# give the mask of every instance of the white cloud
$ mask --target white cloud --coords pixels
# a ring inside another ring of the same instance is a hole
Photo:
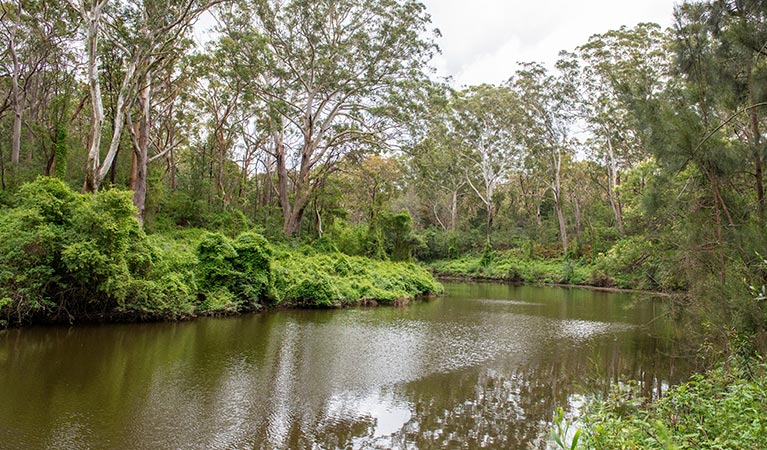
[[[675,0],[587,0],[583,1],[551,0],[522,1],[518,0],[422,0],[432,17],[433,25],[441,30],[442,36],[438,41],[443,54],[433,60],[439,76],[452,76],[456,86],[486,83],[499,83],[509,78],[516,68],[518,61],[538,61],[550,65],[554,63],[560,50],[571,50],[587,41],[590,36],[623,26],[633,26],[641,22],[655,22],[665,26],[670,26]]]

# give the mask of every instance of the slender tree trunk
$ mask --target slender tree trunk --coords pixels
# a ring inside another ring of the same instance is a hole
[[[176,170],[177,170],[175,160],[175,153],[172,148],[169,152],[170,179],[170,187],[172,191],[176,191],[177,187],[177,183]]]
[[[98,155],[96,160],[98,169],[96,189],[98,189],[105,178],[107,177],[119,150],[123,131],[126,119],[126,104],[131,98],[133,79],[138,64],[135,59],[128,64],[118,95],[113,124],[113,131],[109,149],[102,163],[98,164]]]
[[[110,169],[109,174],[109,181],[112,185],[116,184],[118,166],[117,161],[119,161],[119,153],[120,155],[119,148],[115,156],[115,159]],[[132,158],[131,175],[131,183],[133,182],[133,178],[135,174],[135,158]]]
[[[557,217],[559,223],[560,233],[564,255],[567,255],[568,246],[568,242],[566,226],[563,210],[561,194],[561,154],[558,150],[554,158],[554,178],[552,186]]]
[[[494,218],[494,214],[493,207],[491,202],[486,202],[487,224],[487,243],[488,247],[492,247],[492,227]]]
[[[98,38],[102,8],[105,2],[95,4],[92,10],[86,13],[83,9],[82,13],[88,25],[86,44],[88,56],[88,78],[89,88],[92,105],[90,130],[89,135],[89,148],[86,169],[86,175],[83,188],[84,192],[94,192],[98,190],[99,186],[98,174],[99,170],[100,148],[104,115],[104,111],[98,69]]]
[[[7,189],[6,188],[5,175],[6,171],[5,162],[4,156],[2,148],[2,141],[0,138],[0,187],[3,190]]]
[[[318,238],[322,238],[323,234],[323,226],[321,214],[320,210],[317,205],[317,203],[315,200],[314,205],[314,211],[316,220],[317,232],[317,236]]]
[[[608,195],[609,199],[616,223],[616,228],[618,229],[620,236],[624,236],[624,230],[622,218],[622,209],[616,192],[616,188],[619,183],[617,162],[615,156],[611,138],[607,137],[608,150],[606,163],[608,172]]]
[[[132,190],[135,185],[136,185],[138,160],[137,155],[138,152],[135,149],[136,144],[134,144],[134,150],[131,152],[131,156],[130,177],[129,182]],[[139,131],[134,131],[139,129],[139,123],[132,124],[133,128],[132,128],[135,139],[138,139],[138,135]]]
[[[8,46],[12,61],[13,69],[11,76],[14,118],[12,136],[11,162],[13,166],[19,166],[20,153],[21,131],[23,108],[23,101],[19,86],[19,79],[21,68],[15,46],[15,38],[18,25],[15,22],[10,33]]]
[[[574,193],[572,196],[572,201],[575,217],[575,235],[576,239],[580,237],[582,228],[582,212],[578,196]]]
[[[139,104],[142,110],[141,118],[139,122],[139,129],[134,150],[136,161],[136,173],[135,180],[132,186],[133,193],[133,203],[137,210],[137,218],[142,227],[144,222],[147,190],[148,155],[150,127],[151,93],[151,72],[147,71],[144,82],[144,87],[139,97]]]
[[[763,174],[761,140],[761,135],[760,131],[758,110],[755,108],[751,108],[750,113],[750,119],[752,152],[754,163],[754,167],[755,187],[757,199],[757,210],[759,219],[762,223],[765,218],[765,200],[763,180]],[[750,100],[751,104],[755,104],[753,90],[752,86],[749,91]]]
[[[543,193],[539,191],[536,195],[536,209],[535,214],[536,224],[539,237],[543,227],[542,219],[542,215],[541,208],[543,200]]]
[[[218,190],[221,197],[221,206],[226,206],[226,192],[224,184],[224,165],[226,149],[226,145],[223,128],[218,130],[217,137],[217,169],[215,178]]]
[[[288,183],[288,173],[284,142],[284,124],[282,124],[279,131],[275,133],[274,139],[277,170],[279,202],[283,213],[283,231],[285,236],[291,236],[294,227],[292,223],[293,211],[289,200]]]
[[[457,220],[458,198],[458,189],[452,190],[451,203],[451,213],[450,232],[456,232]]]
[[[261,206],[265,207],[272,205],[273,197],[273,193],[276,189],[273,178],[273,162],[268,158],[264,158],[262,161],[264,165],[265,173],[263,177],[264,181],[263,182],[264,185],[262,191],[261,202]]]

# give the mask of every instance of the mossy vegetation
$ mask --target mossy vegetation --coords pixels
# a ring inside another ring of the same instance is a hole
[[[381,261],[343,255],[332,248],[275,246],[260,234],[244,230],[232,238],[221,232],[192,228],[147,236],[136,221],[130,195],[128,191],[108,190],[91,195],[75,193],[58,179],[41,178],[26,185],[9,201],[0,218],[0,318],[3,326],[44,321],[174,319],[204,314],[231,314],[284,304],[293,306],[332,307],[358,304],[369,299],[385,303],[441,292],[441,287],[426,270],[412,263]]]

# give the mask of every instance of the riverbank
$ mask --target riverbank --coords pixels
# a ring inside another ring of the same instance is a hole
[[[578,259],[556,258],[530,258],[519,255],[518,251],[508,250],[474,255],[467,255],[456,259],[432,261],[426,265],[438,278],[469,281],[495,281],[560,286],[575,286],[609,290],[625,290],[658,293],[681,292],[686,287],[678,278],[652,261],[643,261],[639,263],[620,261],[613,255],[602,255],[592,260],[584,258]]]
[[[767,366],[758,358],[747,358],[692,377],[690,381],[672,388],[660,399],[650,402],[643,398],[636,383],[621,384],[614,386],[607,397],[588,406],[583,416],[579,421],[582,425],[580,445],[573,448],[585,448],[597,450],[623,448],[666,449],[736,448],[743,449],[767,449]]]
[[[427,270],[412,263],[398,263],[351,256],[307,245],[273,244],[255,231],[231,233],[192,228],[147,235],[136,221],[129,192],[112,190],[92,195],[77,194],[57,179],[42,178],[24,186],[0,214],[0,327],[47,322],[178,320],[207,315],[228,315],[280,306],[329,308],[373,302],[385,304],[442,292],[442,287]]]
[[[567,288],[575,288],[610,293],[622,293],[645,294],[661,297],[673,297],[678,293],[636,289],[613,287],[605,287],[586,284],[556,283],[523,281],[511,281],[506,279],[478,276],[467,276],[432,273],[439,282],[461,282],[492,283],[521,285],[528,285],[544,287]]]

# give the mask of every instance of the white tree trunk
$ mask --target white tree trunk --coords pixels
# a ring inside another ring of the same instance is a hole
[[[11,76],[12,88],[12,94],[14,109],[14,118],[12,136],[12,140],[11,161],[13,166],[19,166],[21,131],[23,108],[23,101],[19,86],[19,80],[21,69],[15,46],[15,40],[18,24],[14,23],[9,36],[9,42],[8,46],[12,61],[13,69]]]
[[[561,151],[557,150],[553,160],[554,168],[554,179],[552,183],[552,187],[554,198],[556,212],[559,224],[561,240],[563,249],[563,254],[566,255],[568,248],[568,241],[565,218],[564,217],[561,193],[561,162],[562,158]]]
[[[608,170],[608,196],[614,215],[616,222],[616,227],[622,237],[624,235],[624,231],[622,219],[622,211],[616,190],[618,183],[618,172],[617,161],[615,156],[611,138],[608,136],[607,140],[608,148],[606,165]]]
[[[90,11],[86,10],[84,4],[80,5],[79,10],[87,24],[87,31],[86,44],[88,56],[88,63],[87,67],[89,88],[92,106],[89,140],[89,147],[85,181],[83,190],[87,192],[94,192],[98,190],[100,182],[99,173],[100,146],[104,119],[104,111],[99,79],[98,42],[102,9],[108,0],[104,0],[94,4]]]

